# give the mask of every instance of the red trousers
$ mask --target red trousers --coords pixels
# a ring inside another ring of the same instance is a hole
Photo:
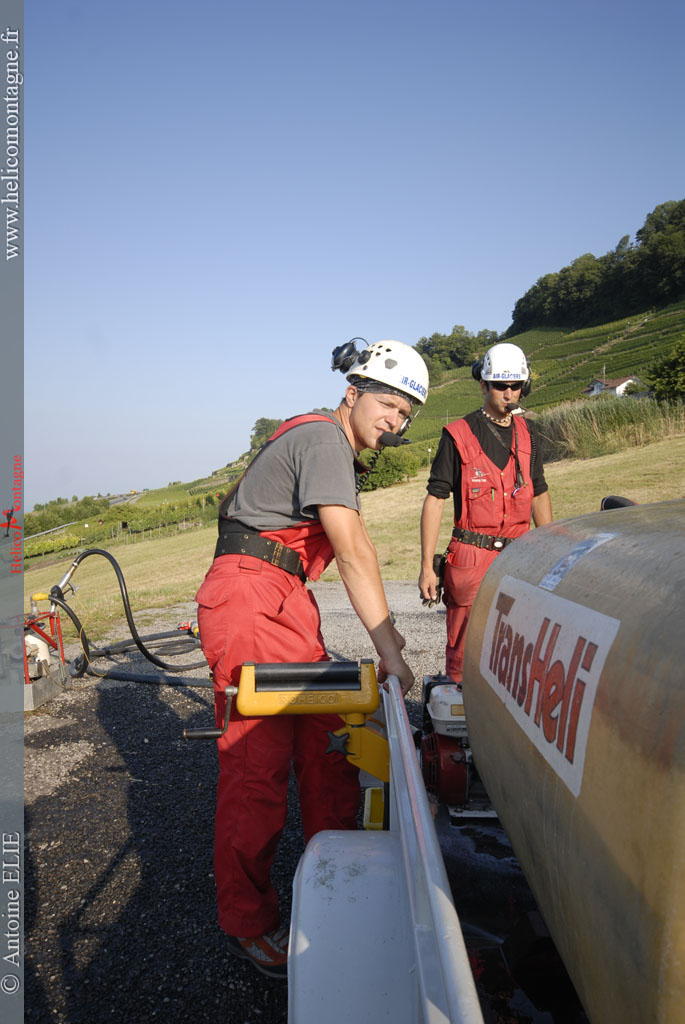
[[[448,549],[448,557],[445,569],[443,600],[446,606],[447,633],[446,656],[446,672],[456,684],[462,682],[466,631],[472,606],[480,583],[487,570],[499,552],[478,548],[452,539]]]
[[[233,704],[226,734],[218,741],[219,773],[215,827],[215,863],[219,924],[226,933],[246,938],[263,934],[279,925],[278,897],[269,877],[272,862],[286,818],[288,776],[292,761],[297,780],[305,839],[324,829],[355,829],[360,802],[358,771],[340,754],[325,755],[329,732],[343,725],[341,718],[329,715],[280,715],[261,718],[241,716]],[[329,660],[321,636],[319,611],[313,596],[297,578],[251,556],[227,555],[216,559],[197,595],[201,643],[214,677],[217,725],[223,725],[225,704],[224,687],[238,682],[242,663],[307,662]]]

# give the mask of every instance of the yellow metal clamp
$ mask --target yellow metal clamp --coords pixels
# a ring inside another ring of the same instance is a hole
[[[329,751],[342,753],[352,763],[382,781],[389,780],[389,753],[387,739],[367,725],[365,720],[379,708],[380,698],[374,664],[370,659],[358,663],[323,662],[308,664],[256,665],[252,663],[243,663],[238,689],[237,708],[242,715],[255,717],[282,714],[336,714],[347,724],[331,734]]]
[[[281,714],[337,714],[342,716],[352,713],[371,714],[378,708],[380,700],[373,661],[364,660],[358,665],[351,663],[321,662],[306,664],[257,665],[250,663],[243,663],[239,684],[237,710],[244,716],[261,716]]]
[[[387,739],[367,726],[363,715],[342,715],[347,727],[343,727],[330,734],[331,740],[329,751],[337,751],[344,754],[351,763],[383,782],[389,782],[389,751]],[[332,738],[337,737],[337,741]]]

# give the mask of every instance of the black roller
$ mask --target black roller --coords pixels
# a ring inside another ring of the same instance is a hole
[[[223,734],[223,730],[219,728],[208,728],[204,729],[199,728],[195,729],[184,729],[183,734],[185,740],[198,740],[219,739]]]
[[[320,662],[316,663],[279,663],[255,665],[255,692],[284,691],[300,691],[357,690],[361,689],[360,666],[355,662]]]

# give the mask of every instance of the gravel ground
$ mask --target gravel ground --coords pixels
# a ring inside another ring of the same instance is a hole
[[[26,1021],[72,1024],[135,1024],[150,1020],[198,1024],[287,1021],[286,984],[262,977],[249,965],[228,956],[216,919],[212,862],[212,830],[217,769],[214,743],[183,741],[183,728],[212,725],[211,692],[186,686],[179,689],[86,677],[25,719],[26,839]],[[411,719],[419,725],[420,680],[444,665],[445,610],[422,608],[415,582],[387,584],[388,599],[407,642],[406,656],[418,681],[407,702]],[[313,586],[322,611],[323,631],[332,658],[355,659],[374,655],[366,633],[350,607],[341,583],[318,583]],[[289,817],[272,871],[286,921],[289,917],[291,880],[304,845],[294,789],[291,784]],[[163,611],[145,632],[167,630],[196,615],[193,602]],[[120,657],[120,665],[148,674],[153,668],[137,653]],[[206,679],[206,669],[183,674]]]

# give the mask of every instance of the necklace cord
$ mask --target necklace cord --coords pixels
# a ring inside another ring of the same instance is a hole
[[[519,458],[518,433],[514,418],[510,412],[510,424],[505,424],[486,413],[483,407],[481,411],[486,421],[486,425],[504,448],[514,455],[516,471],[516,486],[512,494],[513,497],[517,492],[525,483],[521,468]],[[497,423],[503,426],[512,426],[514,438],[514,450],[507,446],[499,433],[492,424]]]

